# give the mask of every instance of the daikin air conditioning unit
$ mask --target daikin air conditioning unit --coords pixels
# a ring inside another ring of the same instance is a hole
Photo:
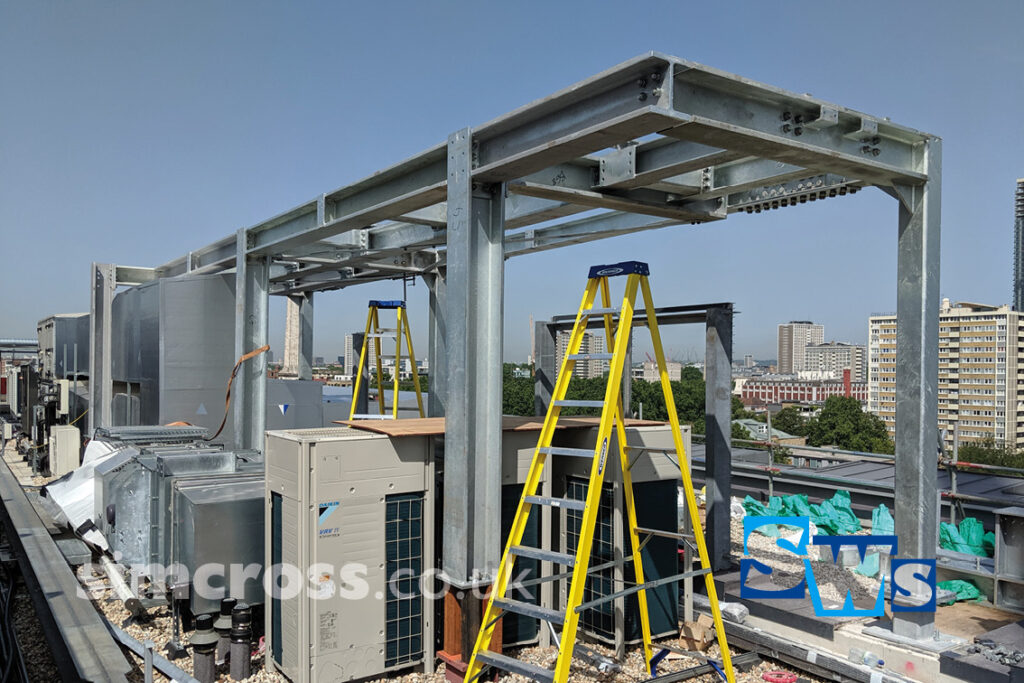
[[[268,665],[294,681],[339,681],[375,677],[416,665],[433,670],[433,611],[421,589],[421,573],[434,567],[433,530],[433,471],[429,436],[389,436],[349,428],[268,431],[266,443],[266,566],[273,588],[266,615]],[[302,575],[298,585],[293,584],[296,570]]]

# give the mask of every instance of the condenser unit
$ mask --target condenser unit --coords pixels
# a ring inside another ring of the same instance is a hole
[[[502,431],[501,546],[501,552],[511,529],[540,434],[539,430],[506,429]],[[541,644],[546,645],[549,641],[547,631],[541,631],[538,620],[509,612],[502,619],[502,644],[506,647],[535,644],[541,638]],[[530,515],[524,534],[522,545],[550,550],[552,538],[550,533],[552,512],[548,506],[541,506],[539,513]],[[534,604],[550,603],[552,599],[551,582],[527,586],[517,593],[516,600]],[[542,570],[549,574],[539,560],[522,557],[516,561],[517,575],[525,570],[522,580],[527,582],[540,578]],[[546,467],[542,475],[541,494],[550,496],[551,467]]]
[[[79,466],[81,441],[79,429],[75,426],[58,425],[51,427],[49,445],[49,465],[51,476],[60,477],[74,470]]]
[[[434,567],[433,530],[433,471],[429,436],[388,436],[342,427],[266,432],[266,571],[270,572],[272,592],[266,613],[267,663],[294,681],[337,681],[375,677],[416,665],[433,670],[433,612],[421,590],[420,574]],[[285,594],[290,579],[282,578],[295,569],[301,574],[301,592],[296,598]]]

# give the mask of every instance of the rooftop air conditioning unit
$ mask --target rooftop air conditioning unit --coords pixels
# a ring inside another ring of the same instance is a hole
[[[266,611],[267,663],[294,681],[340,681],[383,676],[392,671],[418,665],[433,671],[433,610],[421,590],[420,574],[434,567],[433,528],[434,495],[430,437],[424,436],[391,437],[350,428],[326,428],[267,432],[266,447],[266,566],[273,591]]]

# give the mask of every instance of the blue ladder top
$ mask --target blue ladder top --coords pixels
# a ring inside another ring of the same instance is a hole
[[[622,275],[637,274],[645,276],[649,276],[649,268],[647,263],[636,261],[625,261],[616,264],[596,265],[591,267],[588,278],[605,277],[609,277]]]
[[[368,306],[384,309],[390,309],[405,308],[405,301],[401,300],[370,300]]]

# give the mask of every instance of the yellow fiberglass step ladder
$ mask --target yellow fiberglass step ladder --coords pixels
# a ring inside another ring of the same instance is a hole
[[[408,356],[420,417],[425,417],[418,373],[405,300],[370,300],[364,337],[354,382],[349,419],[397,419],[399,404],[399,380],[402,364],[402,338],[406,340]],[[355,412],[363,374],[371,348],[375,357],[378,413],[359,414]],[[383,355],[382,343],[384,339],[395,339],[392,402],[389,414],[385,399],[385,395],[382,359]],[[397,323],[395,328],[380,328],[379,311],[383,309],[392,309],[396,311]]]
[[[568,679],[581,612],[598,604],[637,593],[647,673],[661,656],[653,656],[646,589],[703,574],[721,653],[721,667],[728,683],[734,683],[735,678],[686,457],[648,281],[648,264],[633,261],[590,268],[586,288],[546,415],[521,498],[483,617],[465,678],[467,683],[474,683],[488,667],[524,676],[543,683],[565,683]],[[703,568],[646,583],[640,551],[653,534],[681,538],[675,531],[646,529],[637,527],[623,413],[621,388],[627,348],[633,326],[634,305],[639,289],[642,293],[647,325],[650,331],[685,492],[688,514],[693,523],[693,538]],[[582,604],[612,429],[616,432],[636,585]],[[548,622],[552,629],[561,625],[558,657],[553,671],[490,651],[496,622],[508,612]],[[507,598],[517,557],[529,558],[572,568],[552,578],[572,578],[564,612]],[[541,505],[583,512],[575,555],[521,545],[531,510]],[[593,462],[585,501],[539,496],[542,473],[549,455],[590,458]],[[562,407],[601,408],[597,442],[592,450],[551,446]],[[611,361],[604,401],[566,400],[569,381],[577,361],[607,360]],[[580,354],[580,349],[589,320],[602,316],[611,354]],[[611,307],[609,277],[627,276],[621,309]],[[594,307],[599,293],[600,307]]]

